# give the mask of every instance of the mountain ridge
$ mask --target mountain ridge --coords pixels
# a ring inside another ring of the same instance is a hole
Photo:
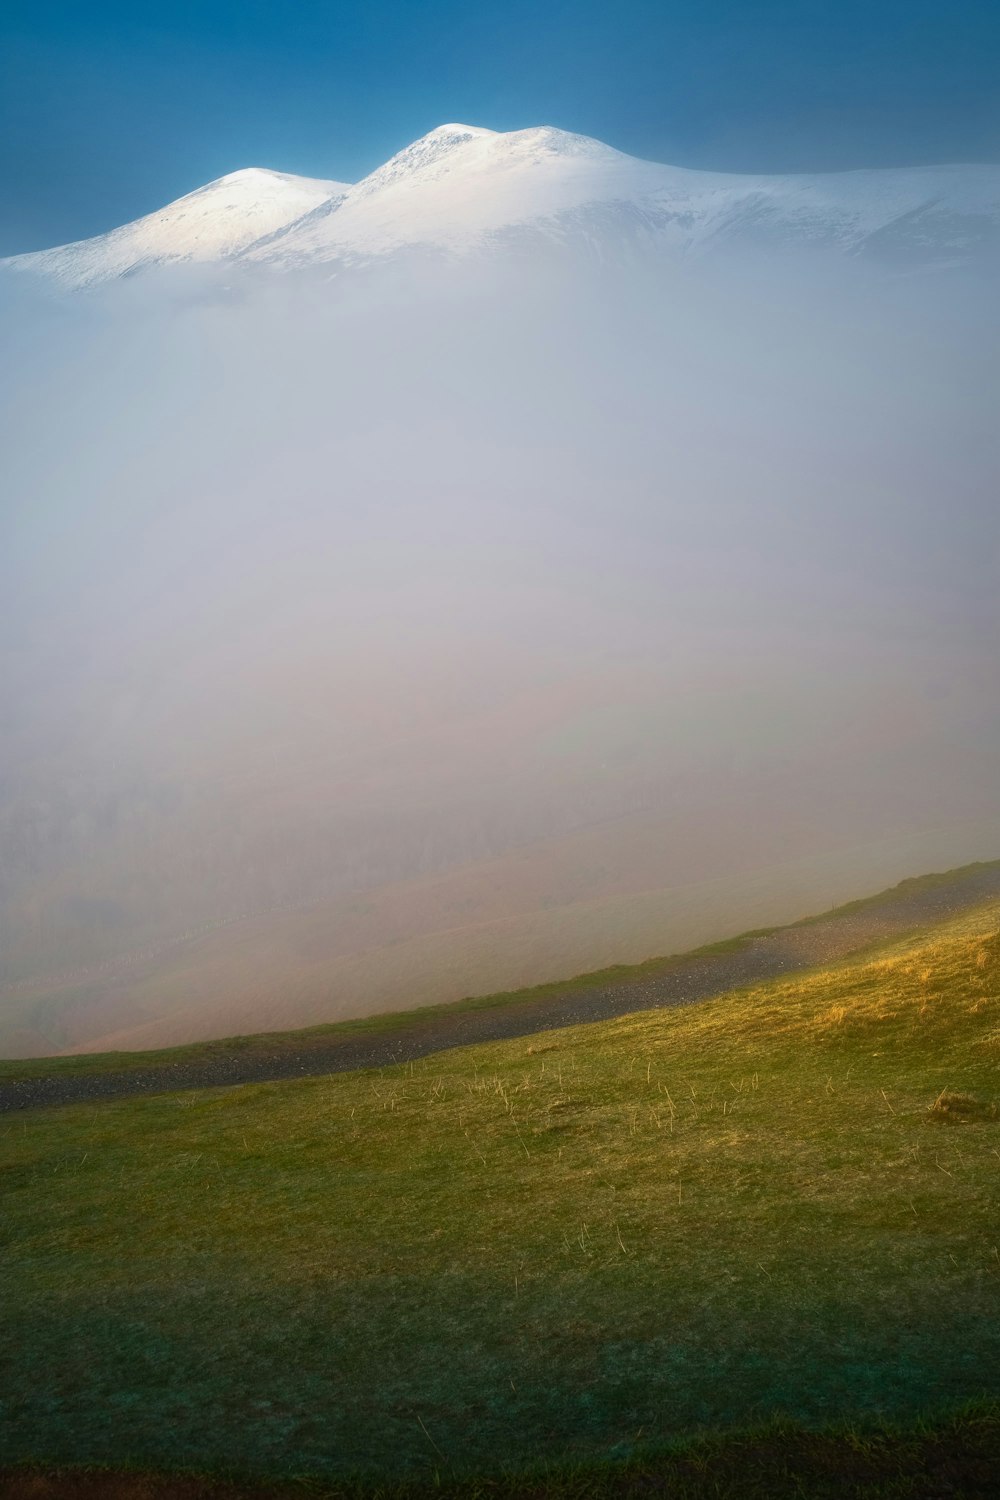
[[[772,176],[691,170],[638,159],[592,138],[543,125],[506,133],[452,122],[438,127],[406,146],[354,185],[248,167],[228,174],[140,219],[89,239],[9,258],[0,265],[41,275],[68,289],[98,285],[150,269],[182,263],[235,264],[290,271],[311,266],[353,267],[417,249],[450,257],[540,243],[581,246],[603,257],[638,239],[656,254],[686,258],[737,245],[768,249],[800,247],[921,264],[960,261],[1000,243],[1000,167],[983,164],[871,169]]]

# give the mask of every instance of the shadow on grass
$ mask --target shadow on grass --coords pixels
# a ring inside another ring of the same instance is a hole
[[[753,1432],[705,1436],[659,1448],[628,1460],[525,1471],[491,1479],[454,1475],[443,1466],[423,1480],[381,1484],[368,1481],[329,1483],[307,1477],[258,1481],[236,1475],[168,1474],[86,1467],[57,1468],[29,1464],[0,1470],[0,1495],[6,1500],[417,1500],[428,1495],[444,1500],[630,1500],[661,1494],[679,1500],[778,1500],[782,1497],[855,1497],[859,1500],[933,1500],[956,1497],[986,1500],[1000,1493],[1000,1404],[980,1403],[903,1428],[855,1429],[808,1432],[777,1423]]]

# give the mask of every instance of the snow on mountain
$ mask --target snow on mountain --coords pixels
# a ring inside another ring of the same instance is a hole
[[[12,257],[4,265],[45,274],[64,286],[83,287],[131,274],[142,269],[182,262],[216,262],[229,258],[252,243],[308,213],[318,205],[340,201],[348,186],[337,182],[300,177],[259,168],[248,168],[228,174],[144,217],[102,235],[51,249]]]
[[[291,267],[344,258],[357,261],[416,247],[430,247],[460,253],[494,241],[525,225],[554,228],[561,218],[589,206],[637,203],[684,174],[675,169],[641,161],[588,138],[545,127],[505,133],[450,123],[439,127],[408,147],[347,192],[334,214],[311,214],[248,249],[246,259]]]
[[[287,226],[245,251],[245,259],[290,267],[341,260],[351,263],[421,246],[458,254],[503,243],[579,240],[610,252],[627,239],[685,255],[736,239],[761,244],[810,243],[853,253],[867,251],[948,258],[996,238],[1000,221],[1000,169],[989,166],[962,166],[769,177],[684,170],[639,160],[588,138],[545,127],[506,133],[446,124],[417,141],[346,193],[333,214],[322,210]]]
[[[546,127],[504,133],[447,123],[410,145],[354,186],[250,169],[233,173],[141,220],[91,240],[13,259],[6,264],[49,274],[64,285],[87,285],[169,262],[233,260],[285,269],[322,265],[346,268],[416,251],[461,255],[490,250],[575,245],[603,259],[629,245],[678,256],[707,253],[730,246],[770,249],[806,245],[909,264],[942,264],[1000,246],[1000,167],[968,165],[773,176],[691,171],[639,160],[589,138]]]

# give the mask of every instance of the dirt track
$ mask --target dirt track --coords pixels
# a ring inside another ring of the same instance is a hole
[[[387,1066],[451,1048],[514,1037],[633,1012],[691,1003],[737,988],[841,958],[870,945],[947,918],[1000,897],[1000,862],[972,867],[933,884],[905,885],[859,906],[754,938],[728,952],[676,958],[655,973],[618,979],[604,986],[583,984],[546,995],[421,1019],[401,1014],[398,1029],[371,1035],[303,1034],[301,1046],[268,1044],[214,1052],[207,1058],[144,1069],[0,1081],[0,1112],[101,1100],[181,1089],[209,1088]]]

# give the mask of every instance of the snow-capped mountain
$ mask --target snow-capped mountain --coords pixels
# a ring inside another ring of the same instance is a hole
[[[334,214],[316,211],[249,249],[247,259],[290,266],[334,260],[377,257],[418,246],[462,253],[530,227],[547,234],[556,233],[565,217],[585,208],[628,207],[642,202],[661,185],[685,174],[631,157],[591,139],[545,127],[506,133],[455,124],[440,126],[396,155],[348,192]]]
[[[6,264],[49,274],[66,285],[86,285],[175,261],[233,261],[285,269],[372,264],[403,253],[426,252],[456,256],[503,249],[573,246],[599,258],[616,256],[625,245],[681,257],[733,245],[769,248],[808,246],[911,264],[947,264],[1000,246],[1000,166],[968,165],[773,176],[691,171],[639,160],[589,138],[546,127],[504,133],[451,123],[431,131],[354,186],[252,170],[232,174],[131,225],[87,241],[13,259]]]
[[[381,257],[403,249],[429,247],[454,253],[534,241],[582,241],[599,253],[636,239],[682,255],[732,240],[823,245],[853,253],[875,249],[944,258],[969,250],[997,235],[1000,224],[1000,169],[986,165],[768,177],[691,171],[638,160],[593,140],[546,127],[505,133],[447,124],[411,145],[348,192],[333,214],[322,208],[247,249],[246,259],[286,266]]]
[[[348,190],[348,185],[326,180],[305,178],[259,168],[248,168],[228,174],[133,222],[99,236],[47,250],[13,257],[5,264],[43,274],[66,286],[82,287],[133,274],[144,269],[186,262],[217,262],[227,260],[261,238],[309,213],[319,204],[337,203]]]

